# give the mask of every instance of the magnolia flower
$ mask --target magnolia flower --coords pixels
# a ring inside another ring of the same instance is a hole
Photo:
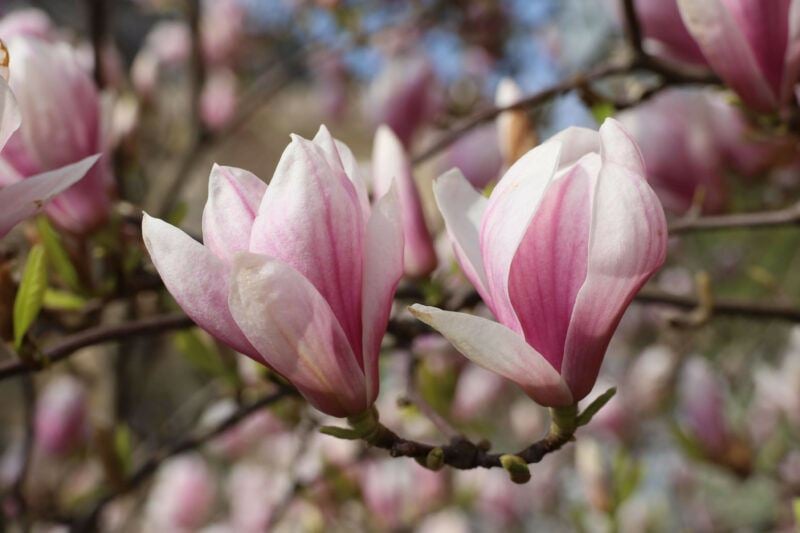
[[[387,124],[402,142],[405,146],[409,146],[414,133],[435,114],[438,103],[435,92],[436,79],[430,62],[424,56],[394,57],[371,84],[367,98],[367,112],[376,125]]]
[[[52,41],[57,35],[57,31],[50,18],[45,12],[37,8],[25,8],[12,11],[5,16],[0,21],[0,39],[7,41],[17,36],[24,35]]]
[[[681,15],[688,30],[697,42],[711,68],[738,94],[747,105],[760,112],[773,112],[792,99],[792,92],[800,74],[800,0],[677,0]]]
[[[217,494],[216,483],[206,462],[198,455],[182,455],[171,459],[161,466],[147,501],[146,514],[151,527],[156,527],[163,531],[192,531],[203,525],[209,516]]]
[[[34,38],[17,37],[8,42],[11,61],[10,85],[19,105],[22,123],[20,129],[10,138],[0,154],[0,185],[30,181],[32,176],[52,171],[66,165],[79,165],[61,169],[59,173],[69,172],[71,176],[77,171],[85,172],[87,176],[51,202],[44,210],[63,229],[80,234],[93,230],[106,220],[111,208],[111,173],[107,158],[102,158],[96,165],[92,154],[102,153],[105,148],[105,137],[101,121],[101,104],[98,92],[92,80],[82,67],[75,50],[65,43],[49,43]],[[28,184],[27,188],[36,188],[37,184]]]
[[[419,193],[412,172],[411,163],[401,142],[388,126],[382,125],[377,130],[374,142],[372,167],[373,171],[373,192],[376,198],[380,198],[391,190],[392,184],[396,182],[402,214],[405,245],[404,253],[405,273],[412,277],[420,277],[428,275],[436,268],[437,260],[431,235],[426,224]]]
[[[715,212],[722,210],[727,203],[726,171],[731,170],[750,175],[763,167],[772,150],[770,146],[747,138],[747,124],[737,109],[727,103],[718,93],[693,89],[668,90],[638,107],[620,114],[618,118],[636,140],[642,152],[648,171],[648,179],[667,209],[681,213],[691,207],[698,193],[702,194],[704,211]]]
[[[475,128],[464,135],[449,147],[445,153],[441,169],[448,170],[454,167],[460,170],[472,186],[482,190],[496,180],[501,174],[504,160],[497,142],[501,137],[499,133],[497,124],[490,123],[486,125]]]
[[[720,457],[727,453],[731,438],[731,432],[728,426],[725,410],[724,385],[706,360],[695,356],[687,362],[683,370],[679,388],[681,420],[685,428],[697,442],[701,445],[704,452],[711,456]]]
[[[645,177],[645,167],[635,143],[616,120],[608,119],[598,132],[572,127],[521,157],[501,179],[488,200],[475,191],[456,169],[438,178],[434,193],[462,269],[499,322],[419,305],[410,308],[418,318],[439,331],[472,361],[515,382],[533,399],[544,406],[568,406],[585,397],[593,387],[609,341],[631,299],[665,260],[667,231],[663,209]]]
[[[68,376],[63,376],[55,379],[46,386],[38,400],[35,413],[34,424],[35,441],[39,449],[50,455],[62,455],[70,452],[88,436],[88,417],[86,392],[82,384],[75,378]]]
[[[208,129],[212,131],[220,131],[228,125],[235,115],[237,106],[237,80],[235,74],[227,69],[219,68],[212,71],[205,82],[200,97],[200,118]]]
[[[645,38],[645,45],[649,52],[662,57],[691,64],[702,65],[706,64],[705,58],[698,45],[689,33],[682,19],[676,0],[636,0],[635,5]],[[619,6],[619,2],[615,1],[615,5]]]
[[[80,180],[97,160],[97,156],[92,156],[74,164],[37,175],[21,181],[8,183],[5,173],[0,170],[0,237],[4,236],[19,222],[33,215],[55,196],[73,185]],[[0,151],[5,146],[8,140],[21,124],[21,114],[14,95],[4,77],[0,76]],[[5,50],[0,41],[0,55],[4,54]]]
[[[203,246],[173,226],[145,215],[142,234],[155,266],[178,303],[198,325],[229,346],[270,367],[294,384],[313,406],[328,414],[340,417],[360,414],[372,405],[379,389],[377,357],[387,323],[393,296],[403,268],[403,234],[396,192],[390,192],[371,208],[351,151],[322,127],[312,142],[295,135],[283,154],[268,188],[256,175],[240,169],[215,166],[211,172],[208,199],[203,215]]]

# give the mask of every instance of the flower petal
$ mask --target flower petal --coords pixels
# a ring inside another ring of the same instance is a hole
[[[415,304],[409,309],[415,317],[437,330],[445,337],[464,355],[475,363],[487,369],[515,382],[536,402],[546,406],[565,406],[574,403],[569,390],[557,371],[521,337],[506,327],[490,320],[463,313],[445,311],[432,307]]]
[[[647,280],[664,263],[666,252],[667,228],[663,210],[658,199],[643,175],[629,171],[630,165],[617,164],[620,156],[608,152],[632,142],[616,121],[610,119],[601,127],[602,149],[602,165],[594,193],[587,277],[576,299],[567,335],[561,373],[577,401],[589,393],[595,381],[609,342],[625,310],[636,293]],[[634,147],[626,147],[621,153],[634,153]]]
[[[394,185],[374,206],[366,231],[365,240],[362,317],[363,331],[363,357],[368,399],[371,404],[377,395],[379,386],[378,359],[381,343],[385,333],[396,287],[403,274],[403,234],[398,193]]]
[[[19,127],[21,123],[21,116],[19,108],[13,93],[4,78],[0,77],[0,149],[1,151],[10,137]]]
[[[514,311],[519,319],[526,341],[547,359],[557,371],[561,368],[565,340],[577,295],[586,278],[591,224],[591,199],[600,164],[600,157],[596,154],[589,154],[564,175],[552,182],[533,218],[513,260],[509,274],[509,292]]]
[[[559,169],[570,167],[579,161],[582,157],[588,153],[599,153],[600,149],[600,136],[596,130],[580,127],[570,127],[565,129],[548,139],[548,142],[557,141],[562,144],[562,148],[559,160]]]
[[[263,364],[264,360],[243,334],[234,320],[228,308],[228,289],[230,273],[229,267],[208,249],[177,228],[159,219],[151,217],[145,213],[142,222],[143,240],[154,264],[168,290],[189,317],[210,334],[237,351],[246,355]]]
[[[410,162],[400,141],[388,126],[382,125],[376,130],[373,152],[373,191],[376,198],[383,197],[396,181],[402,215],[405,244],[405,272],[412,277],[424,276],[435,270],[437,260],[431,236],[426,224],[419,193],[413,176]]]
[[[0,189],[0,237],[4,236],[20,221],[36,213],[49,201],[54,197],[70,187],[83,178],[92,166],[96,163],[100,156],[94,155],[78,162],[55,170],[34,176]]]
[[[773,111],[777,104],[777,94],[772,90],[768,81],[761,69],[752,47],[743,31],[737,24],[736,18],[723,0],[677,0],[685,24],[702,49],[705,56],[714,71],[734,89],[746,103],[758,111],[765,112]]]
[[[313,140],[313,142],[323,150],[332,168],[340,168],[344,171],[346,176],[352,184],[355,193],[366,223],[370,211],[369,200],[367,192],[366,185],[362,178],[358,163],[355,158],[352,152],[346,144],[334,138],[326,126],[321,125]]]
[[[507,172],[500,181],[490,197],[482,222],[480,233],[480,244],[486,276],[488,290],[491,295],[492,309],[499,321],[515,331],[521,332],[519,322],[512,308],[508,292],[509,272],[513,258],[547,187],[553,178],[557,168],[562,144],[558,141],[549,141],[523,155]]]
[[[327,302],[307,279],[295,270],[281,261],[257,254],[241,253],[235,258],[229,300],[229,306],[234,318],[251,343],[255,346],[273,368],[298,388],[303,395],[318,409],[328,414],[341,417],[361,413],[370,406],[366,396],[364,375],[345,334]]]
[[[202,223],[204,244],[218,257],[227,263],[231,263],[235,254],[249,249],[251,230],[261,201],[267,188],[266,184],[255,175],[243,169],[213,165],[209,180],[208,199],[203,212]]]
[[[434,196],[445,223],[457,259],[464,273],[487,304],[491,307],[491,298],[487,288],[485,271],[480,248],[479,229],[488,202],[486,198],[474,189],[460,171],[454,168],[437,178],[434,183]]]
[[[351,184],[340,167],[332,167],[325,152],[315,143],[293,135],[291,143],[284,152],[260,206],[252,231],[250,251],[263,254],[283,261],[307,278],[327,301],[340,322],[357,356],[361,358],[361,291],[364,224],[358,203]]]

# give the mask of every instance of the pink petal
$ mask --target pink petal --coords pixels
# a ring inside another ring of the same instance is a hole
[[[621,153],[634,154],[636,147],[624,145],[633,143],[615,120],[609,119],[601,126],[602,150],[602,165],[594,193],[591,231],[589,243],[589,262],[586,280],[577,297],[567,335],[561,373],[577,401],[589,393],[595,381],[608,344],[626,308],[636,293],[647,280],[665,262],[667,229],[664,213],[660,203],[643,175],[633,173],[628,169],[636,164],[634,160],[625,165],[618,164],[620,155],[610,153],[611,147],[622,148]]]
[[[142,225],[143,239],[154,265],[168,290],[191,319],[210,334],[237,351],[246,355],[263,364],[264,360],[245,337],[234,320],[228,308],[228,289],[230,274],[230,267],[217,257],[208,249],[177,228],[159,219],[153,218],[144,213]]]
[[[327,302],[308,280],[298,272],[281,261],[250,253],[241,253],[235,258],[229,300],[229,305],[234,318],[249,340],[273,368],[298,388],[303,395],[318,409],[333,416],[342,417],[361,413],[371,405],[366,395],[364,374],[345,334]]]
[[[562,144],[557,141],[545,143],[530,151],[523,156],[512,166],[498,183],[491,195],[483,218],[480,233],[480,244],[486,276],[488,290],[491,295],[492,309],[499,321],[515,331],[520,332],[520,325],[510,301],[508,290],[509,272],[513,258],[540,202],[557,169]]]
[[[427,228],[418,189],[413,176],[410,162],[401,143],[395,134],[387,126],[381,125],[376,132],[373,151],[373,191],[377,199],[384,195],[396,181],[402,213],[402,217],[405,242],[405,271],[409,276],[418,277],[427,275],[435,269],[437,261],[430,232]]]
[[[13,133],[19,128],[21,121],[20,111],[13,93],[4,78],[0,77],[0,151],[4,146]]]
[[[589,154],[584,161],[575,165],[567,174],[551,183],[533,218],[513,260],[509,274],[509,292],[514,310],[519,320],[527,342],[547,359],[558,371],[561,367],[565,340],[576,297],[585,280],[587,271],[589,234],[591,225],[591,197],[600,162],[598,154]]]
[[[753,49],[746,36],[738,25],[736,19],[722,0],[677,0],[685,24],[700,46],[713,70],[729,84],[746,103],[758,111],[765,112],[773,111],[777,105],[777,96],[761,69]]]
[[[791,6],[789,12],[789,32],[785,60],[783,80],[783,85],[781,88],[781,102],[786,103],[791,102],[794,92],[796,84],[800,81],[800,0],[792,0]]]
[[[488,202],[486,198],[474,189],[458,169],[453,169],[437,178],[434,184],[434,196],[442,216],[457,259],[462,270],[481,296],[485,303],[491,307],[491,296],[487,290],[486,276],[479,241],[479,230]]]
[[[445,337],[464,355],[475,363],[516,383],[536,402],[546,406],[565,406],[574,403],[571,393],[557,371],[521,337],[511,330],[496,322],[468,314],[444,311],[436,308],[415,304],[409,309],[417,318],[437,330]]]
[[[227,263],[231,263],[235,254],[249,249],[251,231],[258,209],[267,187],[265,183],[253,174],[245,170],[232,167],[225,167],[214,164],[210,176],[208,198],[203,214],[202,224],[204,244],[218,257]]]
[[[792,0],[722,0],[746,39],[750,47],[763,75],[776,95],[781,93],[789,31],[789,13]]]
[[[366,185],[361,177],[359,166],[351,150],[342,142],[332,137],[326,126],[321,125],[313,140],[314,143],[322,149],[325,154],[328,161],[332,168],[341,168],[351,183],[364,217],[365,223],[370,213],[369,200]]]
[[[361,291],[364,226],[361,211],[352,186],[341,167],[330,166],[326,153],[317,144],[293,135],[291,143],[284,152],[262,202],[254,224],[251,238],[250,251],[263,254],[283,261],[305,276],[327,301],[345,332],[357,357],[361,358]]]
[[[96,163],[100,156],[94,155],[71,165],[37,175],[0,189],[0,238],[8,233],[17,223],[41,210],[42,207],[54,197],[70,187],[84,177],[89,169]]]
[[[598,153],[600,150],[600,136],[596,130],[580,127],[568,127],[547,140],[561,142],[562,148],[559,159],[559,169],[570,167],[579,161],[582,157],[588,153]]]
[[[401,222],[400,203],[396,187],[392,187],[375,205],[366,230],[365,240],[362,319],[363,327],[363,357],[368,399],[371,404],[377,395],[379,386],[378,359],[382,339],[385,333],[396,287],[403,274],[403,227]]]

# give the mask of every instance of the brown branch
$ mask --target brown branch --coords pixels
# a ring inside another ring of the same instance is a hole
[[[758,319],[780,320],[795,323],[800,323],[800,309],[794,306],[757,302],[715,298],[709,309],[711,316],[737,316]],[[701,303],[695,297],[677,295],[655,289],[643,289],[635,296],[635,301],[646,304],[662,305],[687,310],[696,309]]]
[[[104,50],[107,45],[108,35],[108,6],[105,0],[87,0],[86,5],[88,13],[88,24],[92,47],[94,63],[94,81],[101,90],[106,86],[106,74],[104,71],[104,63],[103,58]]]
[[[153,455],[138,467],[120,489],[109,493],[99,499],[92,507],[86,515],[75,520],[71,528],[72,532],[92,531],[96,530],[98,520],[105,507],[117,498],[135,490],[151,477],[166,460],[177,455],[199,448],[230,429],[250,416],[286,397],[296,394],[294,389],[287,387],[283,387],[276,392],[239,409],[217,425],[210,429],[191,437],[186,438],[166,447]]]
[[[643,46],[643,34],[640,20],[637,14],[635,4],[635,0],[622,0],[622,9],[624,16],[624,25],[627,39],[636,56],[640,56],[645,54]]]
[[[697,231],[713,231],[743,229],[761,229],[782,226],[800,225],[800,202],[784,209],[768,211],[697,217],[688,217],[672,222],[669,227],[670,234],[679,234]]]
[[[456,128],[446,133],[431,145],[413,158],[413,164],[421,163],[435,155],[452,144],[465,134],[480,125],[494,119],[502,113],[506,111],[534,108],[547,102],[554,98],[562,95],[595,81],[614,75],[626,73],[633,67],[632,63],[625,63],[621,64],[610,64],[602,66],[588,73],[581,73],[541,91],[533,94],[513,104],[505,106],[493,107],[478,113]]]
[[[87,329],[76,334],[65,337],[43,349],[41,357],[34,359],[17,361],[0,366],[0,380],[19,375],[34,373],[48,368],[50,364],[55,363],[67,358],[79,349],[106,342],[118,341],[137,336],[155,334],[192,327],[194,324],[190,318],[183,314],[172,314],[153,317],[115,325],[103,325]]]

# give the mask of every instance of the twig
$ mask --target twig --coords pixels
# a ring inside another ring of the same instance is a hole
[[[257,412],[295,393],[294,389],[285,387],[273,393],[239,409],[213,428],[194,436],[179,441],[154,454],[137,468],[120,489],[109,493],[99,499],[92,507],[86,515],[75,520],[71,528],[72,532],[92,531],[96,529],[97,521],[105,507],[117,498],[134,490],[151,477],[166,460],[177,455],[199,448]]]
[[[640,56],[645,54],[643,47],[643,37],[641,23],[636,11],[635,0],[622,0],[622,8],[624,15],[626,37],[631,47],[636,55]]]
[[[742,229],[761,229],[779,226],[785,226],[800,225],[800,202],[784,209],[768,211],[697,217],[689,217],[677,220],[670,224],[669,229],[670,234],[678,234],[696,231],[712,231]]]
[[[614,75],[629,72],[634,65],[630,62],[604,65],[588,73],[581,73],[525,98],[511,105],[494,107],[485,110],[476,114],[461,125],[446,133],[431,145],[413,158],[413,164],[421,163],[435,155],[452,144],[465,134],[482,124],[492,120],[505,111],[534,108],[556,97],[577,89],[594,81]]]
[[[10,492],[16,507],[15,511],[19,517],[22,531],[30,531],[30,518],[28,514],[28,505],[25,493],[25,486],[33,454],[35,436],[34,421],[35,414],[36,394],[33,379],[27,375],[20,383],[23,398],[24,432],[22,454],[20,467],[12,484]]]
[[[106,0],[87,0],[88,22],[90,36],[93,50],[94,66],[94,81],[101,90],[106,86],[106,74],[104,71],[104,63],[103,58],[104,50],[107,44],[108,34],[108,8]]]
[[[172,314],[148,318],[121,324],[97,326],[63,338],[57,342],[43,349],[41,358],[29,360],[22,360],[0,366],[0,380],[10,377],[38,372],[48,367],[51,363],[55,363],[67,358],[79,349],[89,346],[143,335],[156,334],[174,330],[192,327],[194,324],[190,318],[183,314]]]
[[[782,320],[794,323],[800,323],[800,309],[793,306],[757,302],[715,298],[713,304],[709,310],[712,316],[738,316],[756,319]],[[647,304],[658,304],[681,309],[691,310],[696,308],[700,305],[696,297],[677,295],[655,289],[644,289],[635,296],[635,301]]]

